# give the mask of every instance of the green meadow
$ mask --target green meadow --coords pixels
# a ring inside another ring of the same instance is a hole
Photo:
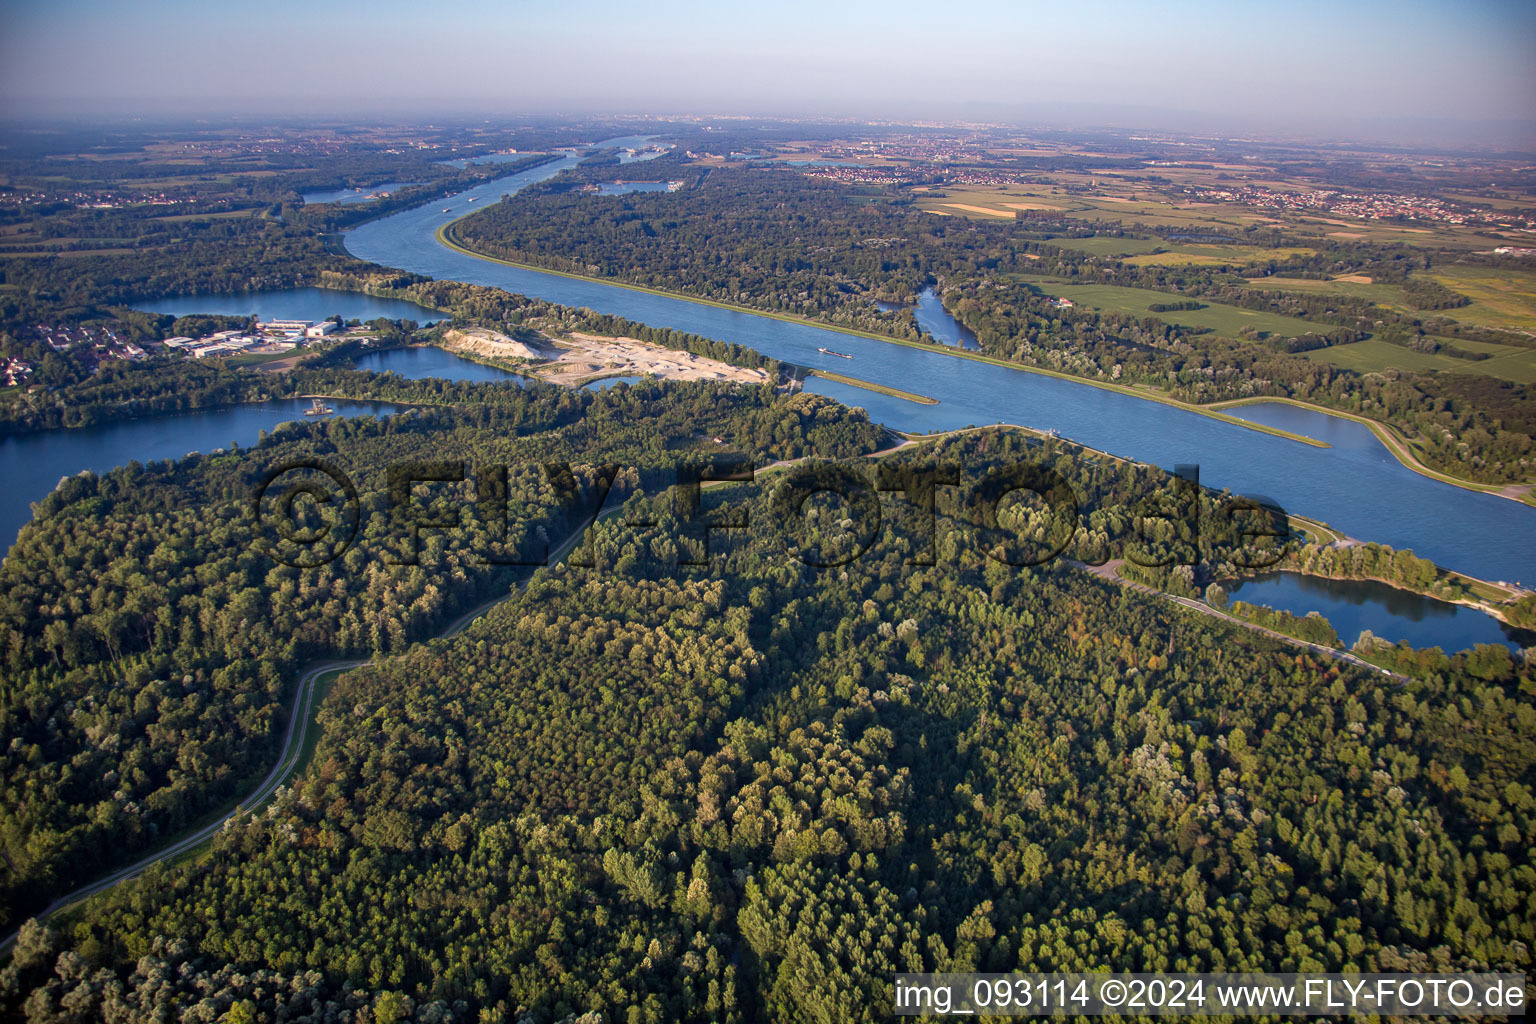
[[[1359,372],[1378,372],[1389,368],[1421,372],[1438,372],[1487,375],[1522,384],[1536,383],[1536,349],[1474,342],[1457,339],[1439,339],[1463,350],[1491,352],[1490,359],[1475,361],[1457,358],[1438,353],[1422,353],[1373,339],[1304,353],[1306,358]]]
[[[1018,279],[1024,283],[1036,285],[1049,294],[1068,298],[1080,306],[1141,317],[1150,316],[1172,324],[1188,327],[1208,327],[1221,336],[1237,339],[1242,328],[1250,326],[1261,332],[1288,337],[1329,330],[1328,326],[1270,312],[1253,310],[1210,302],[1205,309],[1155,312],[1150,309],[1153,304],[1185,301],[1188,297],[1172,293],[1109,285],[1080,285],[1066,284],[1047,278],[1031,278],[1021,275]]]

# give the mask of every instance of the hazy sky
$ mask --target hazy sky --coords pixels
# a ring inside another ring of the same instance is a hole
[[[1000,119],[1019,116],[1127,124],[1176,112],[1230,127],[1318,127],[1418,117],[1461,119],[1536,119],[1536,4],[1529,0],[1368,0],[1316,2],[989,2],[962,4],[812,0],[618,3],[584,0],[556,4],[291,0],[229,5],[213,0],[0,0],[0,95],[6,116],[62,110],[337,113],[367,112],[710,112]]]

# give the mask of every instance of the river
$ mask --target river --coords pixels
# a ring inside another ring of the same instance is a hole
[[[1273,499],[1290,511],[1320,519],[1352,535],[1415,551],[1439,564],[1485,578],[1536,581],[1536,507],[1434,481],[1402,466],[1377,442],[1320,449],[1176,408],[1075,382],[955,357],[944,352],[907,347],[677,298],[489,262],[443,247],[434,236],[438,228],[476,208],[466,200],[491,201],[576,164],[578,157],[570,157],[490,182],[455,196],[361,225],[346,235],[345,245],[358,258],[434,277],[479,284],[747,345],[772,357],[849,374],[937,399],[931,406],[819,381],[814,389],[867,408],[872,417],[898,429],[921,432],[1003,422],[1057,430],[1065,437],[1132,459],[1169,468],[1179,464],[1197,464],[1204,484]],[[1293,429],[1323,439],[1358,425],[1324,414],[1285,407]],[[821,346],[853,355],[852,361],[819,354]],[[1253,420],[1273,413],[1254,407],[1238,411]]]
[[[348,205],[372,200],[415,185],[424,184],[423,182],[390,182],[366,187],[323,190],[303,193],[301,197],[306,205],[329,203],[333,202],[343,205]]]

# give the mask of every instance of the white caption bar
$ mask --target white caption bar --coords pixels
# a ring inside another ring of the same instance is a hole
[[[906,1016],[994,1017],[1055,1015],[1224,1016],[1255,1014],[1301,1016],[1337,1015],[1503,1017],[1524,1015],[1527,1002],[1526,975],[1514,973],[1444,974],[907,974],[895,977],[893,1012]]]

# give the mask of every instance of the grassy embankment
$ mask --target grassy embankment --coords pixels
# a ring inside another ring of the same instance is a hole
[[[1211,404],[1213,409],[1232,408],[1252,404],[1275,403],[1284,404],[1353,421],[1368,427],[1381,443],[1404,466],[1422,475],[1438,481],[1470,490],[1499,495],[1511,485],[1489,484],[1465,480],[1436,471],[1423,463],[1416,448],[1394,428],[1373,419],[1357,414],[1330,408],[1287,397],[1265,397],[1261,396],[1223,401]]]
[[[811,369],[806,376],[813,376],[920,404],[931,405],[939,404],[938,400],[927,396],[867,381],[839,373],[817,369]]]

